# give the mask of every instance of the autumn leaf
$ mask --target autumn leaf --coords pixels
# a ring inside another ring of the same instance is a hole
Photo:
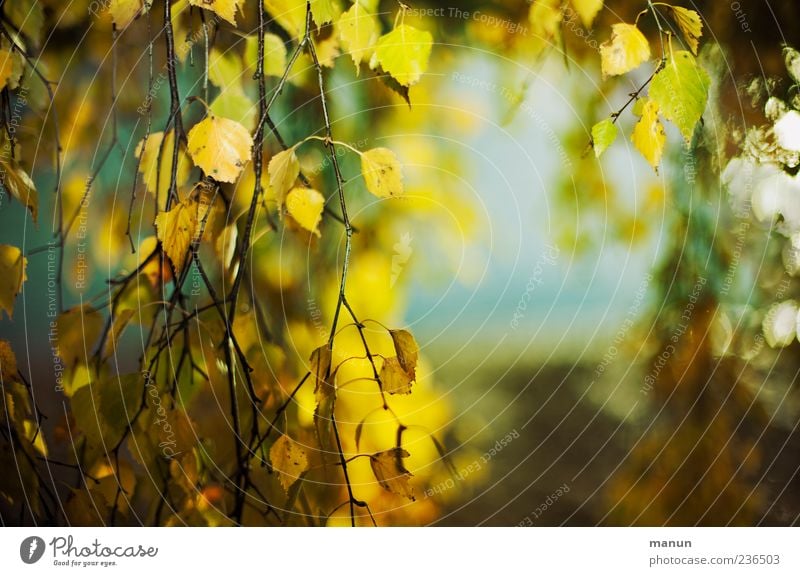
[[[654,169],[657,169],[660,163],[666,141],[666,137],[663,126],[658,118],[658,104],[652,100],[648,100],[645,104],[643,110],[642,117],[636,125],[632,135],[632,141],[636,147]]]
[[[14,70],[14,62],[12,54],[9,50],[3,49],[0,52],[0,90],[5,88],[13,74]]]
[[[108,358],[117,352],[117,347],[120,339],[124,331],[130,323],[135,311],[134,309],[125,309],[117,312],[114,317],[109,331],[103,352],[103,358]]]
[[[602,154],[616,139],[618,132],[618,128],[612,119],[608,118],[592,126],[591,134],[595,157],[599,158]]]
[[[305,31],[305,27],[307,8],[306,0],[264,0],[264,6],[277,23],[287,31],[292,37],[296,38],[302,36]]]
[[[149,7],[151,3],[143,0],[111,0],[108,9],[114,23],[118,29],[124,29],[144,10],[145,12]]]
[[[41,43],[42,34],[44,25],[44,16],[43,3],[38,0],[16,0],[10,1],[6,0],[3,5],[5,15],[12,25],[14,29],[19,31],[29,39],[34,46],[38,47]]]
[[[410,375],[413,380],[416,376],[416,370],[419,354],[419,347],[412,334],[406,330],[390,330],[390,334],[392,338],[399,363],[404,370]]]
[[[27,278],[26,273],[27,260],[22,254],[21,250],[16,247],[4,244],[0,246],[0,310],[4,310],[10,319],[13,317],[14,302],[17,294],[21,291],[22,285]]]
[[[315,23],[320,26],[334,21],[338,14],[336,6],[332,0],[310,0],[312,16]]]
[[[188,143],[189,153],[195,164],[199,167],[208,175],[219,181],[232,183],[238,178],[245,164],[250,158],[253,142],[251,135],[241,124],[232,120],[209,114],[205,119],[194,126],[188,134]]]
[[[648,41],[635,25],[623,23],[617,23],[612,26],[612,35],[610,40],[603,43],[600,47],[602,72],[604,77],[624,74],[638,67],[650,57],[650,47]]]
[[[275,155],[270,161],[268,167],[268,171],[271,194],[281,206],[289,190],[293,188],[300,172],[300,167],[298,159],[295,153],[295,148],[292,147]]]
[[[379,65],[383,70],[389,74],[403,86],[411,86],[419,81],[422,75],[427,69],[433,41],[430,33],[405,24],[401,24],[387,34],[380,37],[377,43],[369,66],[374,69]]]
[[[696,55],[699,43],[699,39],[702,35],[702,22],[700,16],[696,11],[677,6],[670,6],[675,20],[684,38],[692,53]]]
[[[120,441],[142,402],[145,380],[139,372],[130,374],[107,376],[77,390],[70,400],[73,415],[80,431],[84,434],[91,445],[112,448]]]
[[[277,34],[264,33],[264,72],[265,76],[274,76],[278,77],[282,76],[287,64],[287,51],[285,43]],[[244,61],[245,67],[248,72],[254,73],[257,67],[258,49],[258,40],[257,36],[249,36],[246,40],[244,56]]]
[[[18,371],[16,357],[10,344],[7,340],[0,340],[0,384],[4,385],[4,386],[18,378]]]
[[[387,148],[375,148],[361,154],[361,163],[362,173],[368,190],[377,197],[384,197],[400,196],[403,192],[402,175],[401,166],[395,154]]]
[[[270,461],[274,470],[278,473],[280,482],[283,488],[288,491],[289,487],[298,479],[300,475],[308,469],[308,458],[305,450],[296,442],[286,435],[282,435],[272,446],[270,450]]]
[[[161,202],[169,190],[174,146],[174,131],[169,131],[166,136],[166,141],[163,132],[156,132],[139,142],[135,151],[135,156],[140,159],[139,164],[139,172],[142,176],[147,191],[155,195],[157,199]],[[191,162],[182,143],[179,147],[176,175],[176,186],[182,186],[187,182],[191,169]],[[161,152],[161,157],[159,163],[159,152]]]
[[[254,130],[257,125],[257,120],[258,108],[248,97],[243,90],[237,89],[222,90],[209,106],[209,110],[215,115],[227,118],[239,123],[249,131]]]
[[[232,90],[242,92],[243,62],[232,49],[224,52],[218,48],[214,48],[209,52],[208,73],[208,80],[214,85],[220,88],[223,93]]]
[[[529,18],[534,36],[548,42],[559,34],[561,24],[563,17],[563,12],[561,6],[561,0],[537,0],[532,3],[529,13]]]
[[[339,35],[344,51],[349,54],[355,65],[357,74],[360,70],[360,63],[370,55],[379,35],[379,25],[375,17],[371,14],[356,0],[347,12],[343,14],[338,22]]]
[[[300,226],[318,236],[320,235],[318,227],[322,217],[322,213],[324,208],[325,200],[321,193],[311,188],[298,187],[291,190],[287,196],[285,201],[287,212]]]
[[[402,366],[398,357],[389,357],[384,360],[379,376],[382,386],[382,390],[390,394],[410,394],[412,390],[413,378]]]
[[[19,52],[11,48],[11,44],[4,39],[0,38],[0,45],[3,51],[9,52],[12,66],[10,74],[6,80],[6,86],[11,89],[14,90],[20,87],[20,83],[25,69],[25,56]]]
[[[340,54],[340,43],[339,36],[335,29],[327,37],[317,37],[312,40],[319,64],[324,67],[333,68],[336,59]]]
[[[310,372],[316,381],[314,392],[316,403],[313,419],[315,431],[323,451],[331,448],[332,422],[332,415],[335,402],[335,387],[331,381],[332,375],[329,379],[332,357],[332,349],[326,344],[314,350],[310,358]]]
[[[315,393],[318,394],[325,392],[323,389],[327,386],[327,378],[330,371],[332,358],[332,349],[326,344],[314,350],[310,358],[310,372],[315,381]]]
[[[27,207],[30,212],[34,222],[37,222],[39,201],[38,194],[34,183],[30,177],[20,165],[12,158],[4,158],[0,157],[0,180],[8,194]]]
[[[687,143],[691,141],[695,127],[702,115],[706,107],[710,85],[710,79],[706,71],[696,64],[694,57],[687,51],[676,51],[661,71],[656,74],[651,83],[649,91],[649,98],[657,103],[659,109],[666,119],[672,122],[678,127]]]
[[[572,0],[572,4],[575,11],[579,16],[585,28],[591,28],[595,18],[603,7],[603,0]]]
[[[412,475],[404,466],[402,460],[411,456],[407,451],[401,448],[394,448],[392,449],[380,452],[370,455],[370,461],[371,467],[376,478],[380,485],[386,490],[414,501],[413,490],[409,482]]]
[[[96,310],[89,305],[85,305],[72,308],[60,314],[56,320],[58,355],[67,366],[71,366],[88,359],[92,354],[94,346],[102,331],[104,324],[103,316]]]
[[[178,275],[182,271],[189,249],[199,232],[200,219],[198,217],[198,205],[195,199],[187,199],[177,204],[170,210],[159,213],[155,221],[157,236],[166,254],[170,258]]]
[[[220,17],[235,26],[237,21],[235,19],[237,11],[241,11],[241,8],[246,0],[189,0],[189,4],[212,11]]]

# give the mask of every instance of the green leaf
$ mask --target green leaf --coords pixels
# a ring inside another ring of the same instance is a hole
[[[381,36],[376,45],[374,53],[369,66],[374,69],[379,65],[403,86],[410,86],[418,82],[427,69],[433,42],[432,35],[427,31],[418,29],[409,25],[401,24],[388,34]]]
[[[607,118],[593,126],[591,132],[594,151],[598,159],[603,153],[615,140],[618,134],[618,128],[611,118]]]
[[[658,106],[664,117],[678,127],[687,143],[691,140],[696,125],[703,113],[707,104],[710,79],[705,70],[697,64],[690,52],[686,51],[677,51],[663,69],[656,74],[650,86],[649,96]]]

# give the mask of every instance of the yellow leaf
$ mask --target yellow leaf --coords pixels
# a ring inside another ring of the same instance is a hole
[[[331,448],[332,418],[336,394],[336,389],[328,376],[330,372],[332,357],[332,350],[325,344],[314,351],[311,356],[311,374],[316,380],[314,393],[316,404],[313,420],[315,430],[322,449],[327,450]]]
[[[264,36],[264,74],[267,76],[274,76],[279,77],[283,75],[287,62],[287,50],[283,40],[275,34],[267,33]],[[244,61],[246,69],[249,73],[255,73],[257,67],[258,45],[258,38],[255,36],[249,36],[246,41],[244,56]]]
[[[416,375],[416,370],[419,354],[419,347],[412,334],[406,330],[391,330],[390,332],[400,366],[407,372],[413,380]]]
[[[392,31],[380,37],[376,45],[370,65],[373,69],[379,65],[399,83],[404,86],[410,86],[418,82],[422,75],[427,70],[433,39],[429,32],[415,28],[409,25],[401,24]]]
[[[209,109],[214,115],[228,118],[241,124],[249,131],[255,130],[257,123],[257,118],[258,108],[240,88],[222,90],[210,105]]]
[[[72,366],[78,363],[88,363],[88,359],[92,355],[95,344],[100,335],[104,325],[103,316],[89,305],[73,307],[59,315],[56,321],[57,339],[58,352],[59,356],[66,365]]]
[[[344,51],[350,55],[356,67],[357,73],[360,72],[359,64],[370,55],[379,35],[379,26],[376,18],[372,15],[356,0],[348,11],[344,13],[337,23],[340,38]]]
[[[645,103],[642,112],[642,117],[636,125],[632,135],[632,141],[636,147],[654,169],[658,169],[663,152],[666,140],[666,136],[663,126],[658,118],[658,106],[654,101],[650,100]]]
[[[177,273],[180,274],[191,245],[199,232],[198,205],[192,198],[181,202],[173,207],[170,211],[159,213],[155,221],[157,236],[162,245],[165,252],[172,262]]]
[[[700,16],[696,11],[677,6],[671,6],[674,18],[686,42],[693,54],[697,55],[697,50],[699,43],[699,39],[702,35],[702,22]]]
[[[313,20],[319,26],[334,21],[339,12],[333,0],[310,0]]]
[[[328,67],[333,67],[336,59],[340,54],[339,37],[335,30],[335,25],[334,27],[334,31],[325,38],[311,40],[313,41],[318,60],[321,66]]]
[[[141,405],[145,386],[145,379],[140,372],[110,376],[93,381],[91,385],[80,387],[73,395],[70,400],[71,409],[79,430],[83,433],[90,445],[109,448],[115,446],[122,438]]]
[[[384,391],[390,394],[409,394],[412,390],[413,377],[403,368],[398,357],[389,357],[384,360],[380,373],[380,380]]]
[[[287,31],[291,36],[296,38],[301,36],[305,33],[305,28],[307,8],[306,0],[264,0],[264,7],[270,13],[277,23]]]
[[[2,50],[9,52],[12,62],[12,70],[10,75],[6,81],[6,86],[11,89],[15,90],[20,87],[20,84],[25,67],[26,64],[25,57],[17,51],[11,49],[11,44],[3,38],[0,38],[0,46],[2,46]]]
[[[35,223],[38,217],[38,193],[32,180],[22,167],[14,159],[9,157],[8,159],[0,157],[0,180],[9,195],[15,198],[29,209]]]
[[[310,358],[310,370],[311,374],[315,379],[315,392],[317,395],[322,394],[327,394],[326,388],[327,386],[327,378],[330,371],[332,359],[332,352],[327,343],[314,350]]]
[[[219,181],[232,183],[236,180],[245,164],[249,160],[253,144],[252,138],[249,132],[239,123],[229,119],[218,117],[210,113],[207,118],[195,125],[188,134],[188,143],[189,153],[195,164],[199,167],[208,175]]]
[[[182,64],[186,59],[196,41],[190,30],[189,15],[190,10],[188,4],[188,0],[178,0],[173,3],[171,10],[173,33],[175,41],[175,49],[177,57]]]
[[[23,282],[27,279],[26,274],[27,259],[22,254],[21,250],[16,247],[8,245],[0,245],[0,309],[5,311],[10,319],[12,318],[14,306],[15,297],[21,290]]]
[[[242,61],[233,50],[229,50],[223,53],[219,48],[213,48],[209,54],[209,61],[208,78],[211,83],[221,89],[223,93],[230,90],[236,90],[241,91],[241,81],[243,74],[242,65]]]
[[[37,424],[31,420],[26,420],[24,423],[24,428],[25,436],[35,449],[39,451],[40,454],[46,457],[48,456],[48,451],[44,439],[44,435]]]
[[[402,172],[400,163],[394,153],[386,148],[377,148],[364,152],[361,156],[361,163],[362,173],[368,190],[373,194],[379,197],[387,197],[398,196],[403,193]]]
[[[41,44],[42,33],[44,24],[44,3],[37,0],[16,0],[10,1],[8,0],[4,2],[3,9],[7,20],[9,20],[13,27],[25,36],[37,47]]]
[[[576,12],[579,16],[583,24],[587,29],[591,28],[595,18],[603,7],[603,0],[572,0],[572,4]]]
[[[411,456],[408,452],[401,448],[394,448],[389,450],[376,453],[370,456],[370,462],[374,475],[381,486],[388,491],[410,499],[414,501],[413,490],[409,482],[412,475],[403,465],[402,459]]]
[[[299,161],[295,153],[295,148],[293,147],[275,155],[270,161],[268,166],[268,170],[271,192],[271,196],[275,198],[280,205],[282,205],[287,193],[294,185],[300,173],[300,168]]]
[[[322,216],[325,200],[321,193],[313,189],[302,187],[298,187],[291,190],[286,198],[286,208],[288,212],[297,223],[305,229],[319,236],[318,226]]]
[[[108,8],[114,23],[118,29],[124,29],[138,16],[144,7],[145,11],[149,8],[150,3],[146,3],[141,0],[111,0]]]
[[[214,12],[220,17],[235,26],[236,24],[235,18],[237,10],[241,10],[241,6],[245,0],[189,0],[189,4],[203,8]]]
[[[604,77],[624,74],[638,67],[650,57],[650,47],[648,41],[635,25],[622,23],[612,25],[612,36],[610,40],[603,43],[600,47],[602,72]]]
[[[272,446],[270,450],[270,461],[274,470],[278,473],[280,482],[283,488],[288,491],[289,487],[298,479],[300,475],[308,469],[308,458],[304,449],[296,442],[284,434]]]
[[[10,51],[3,49],[0,52],[0,90],[4,89],[8,83],[14,71],[14,62],[13,57]]]
[[[164,132],[156,132],[149,135],[146,140],[139,141],[135,153],[136,157],[140,158],[139,173],[143,175],[143,179],[147,191],[155,195],[160,204],[169,190],[171,175],[174,141],[174,131],[168,131],[165,142]],[[176,186],[182,186],[187,182],[191,169],[191,163],[184,146],[179,145],[178,162],[176,173]],[[161,157],[159,163],[159,154],[161,150]]]
[[[107,358],[117,352],[117,346],[122,334],[129,324],[134,314],[135,310],[131,309],[125,309],[116,313],[110,328],[105,345],[102,357]]]
[[[0,340],[0,383],[6,385],[10,382],[18,379],[18,370],[16,357],[10,344],[7,340]]]
[[[548,41],[559,34],[563,13],[561,7],[561,0],[535,0],[531,6],[529,14],[529,20],[532,26],[532,31],[534,36],[541,40]]]

